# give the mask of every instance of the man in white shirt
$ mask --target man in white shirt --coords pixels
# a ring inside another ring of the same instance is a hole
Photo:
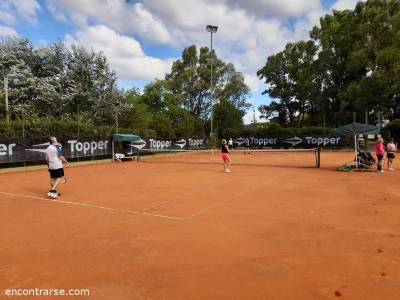
[[[68,165],[68,161],[62,155],[61,149],[61,145],[60,145],[55,137],[50,137],[50,144],[45,151],[48,168],[50,174],[51,182],[51,189],[47,195],[52,198],[56,199],[60,194],[56,191],[57,187],[61,181],[65,181],[64,175],[63,162]]]
[[[228,142],[228,147],[231,151],[233,148],[233,141],[231,137]]]

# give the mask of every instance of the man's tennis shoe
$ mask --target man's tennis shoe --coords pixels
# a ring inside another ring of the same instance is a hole
[[[48,195],[48,197],[55,199],[58,197],[58,193],[55,191],[49,191],[47,195]]]

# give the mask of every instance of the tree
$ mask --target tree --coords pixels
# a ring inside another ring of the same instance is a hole
[[[200,119],[204,124],[209,120],[212,104],[219,100],[226,100],[231,102],[239,109],[243,109],[249,106],[245,100],[250,90],[244,82],[244,78],[241,73],[236,71],[233,65],[225,63],[217,57],[214,50],[212,54],[213,60],[213,82],[214,90],[212,95],[210,90],[211,80],[211,71],[210,50],[206,47],[201,47],[198,55],[196,46],[192,45],[184,49],[181,60],[177,60],[173,64],[171,72],[165,76],[165,80],[168,84],[172,92],[177,98],[182,106],[192,114]]]
[[[263,94],[268,93],[271,97],[281,99],[281,103],[273,102],[269,105],[263,105],[259,109],[263,116],[269,117],[276,114],[279,115],[278,121],[284,126],[296,123],[296,125],[301,126],[305,123],[306,114],[311,112],[315,114],[316,108],[319,104],[321,83],[319,71],[319,66],[316,60],[317,46],[311,41],[306,42],[290,43],[286,45],[285,50],[275,55],[269,57],[265,66],[256,73],[260,79],[264,79],[269,88]]]
[[[228,129],[241,129],[243,125],[243,120],[244,112],[236,108],[232,103],[227,100],[222,100],[215,106],[214,111],[214,121],[217,126],[218,130],[218,136],[222,138],[222,137],[226,137],[225,134]]]
[[[311,41],[286,44],[285,50],[269,57],[266,64],[258,73],[259,77],[265,80],[268,87],[266,91],[270,96],[279,100],[267,105],[260,106],[260,111],[267,116],[279,116],[278,120],[283,125],[293,124],[297,126],[321,124],[322,116],[327,125],[336,126],[353,120],[353,112],[358,112],[363,116],[366,111],[372,120],[375,113],[381,110],[389,120],[400,116],[400,2],[395,0],[370,0],[365,2],[359,2],[354,10],[336,11],[321,18],[319,26],[314,27],[310,33]]]
[[[96,126],[115,125],[118,116],[119,126],[147,130],[153,134],[155,129],[160,137],[173,138],[205,136],[205,128],[209,121],[212,105],[220,101],[226,101],[239,110],[248,107],[247,98],[249,90],[241,73],[235,70],[234,65],[225,63],[213,54],[213,72],[214,84],[213,95],[210,91],[210,51],[206,48],[201,48],[198,54],[195,46],[190,46],[183,51],[182,58],[174,63],[170,73],[165,76],[165,80],[158,80],[147,85],[142,92],[135,88],[125,91],[117,88],[117,75],[110,67],[104,53],[86,49],[78,45],[67,47],[60,41],[44,46],[33,46],[31,42],[24,38],[15,37],[0,41],[0,77],[9,77],[9,99],[12,119],[37,119],[78,120],[83,120]],[[0,104],[0,116],[5,117],[4,104]],[[0,97],[4,99],[4,93],[0,93]]]
[[[98,124],[112,124],[115,116],[112,112],[120,101],[121,93],[116,86],[116,77],[115,72],[111,70],[103,53],[90,52],[77,45],[68,50],[61,41],[45,46],[35,47],[25,38],[13,37],[0,42],[0,78],[9,77],[9,99],[12,118],[44,117],[71,118],[78,110],[89,119]]]
[[[152,114],[148,105],[142,101],[142,96],[138,89],[133,88],[125,92],[124,101],[131,108],[120,112],[120,121],[121,127],[128,128],[142,129],[143,128],[149,128],[152,121]]]
[[[160,136],[167,138],[178,137],[176,138],[195,136],[203,136],[204,134],[201,122],[197,117],[185,109],[181,103],[181,100],[172,93],[170,86],[170,82],[163,80],[158,80],[147,85],[144,89],[143,95],[140,96],[139,102],[146,107],[151,117],[146,117],[150,120],[150,127],[160,133]]]
[[[79,108],[81,112],[89,116],[95,123],[104,123],[108,124],[112,123],[114,118],[110,112],[114,110],[116,106],[120,106],[120,97],[116,85],[117,78],[115,72],[111,70],[103,53],[95,53],[93,50],[89,52],[82,47],[73,45],[69,54],[68,59],[66,76],[69,87],[69,92],[73,94],[72,100],[68,105],[68,111],[75,114]]]

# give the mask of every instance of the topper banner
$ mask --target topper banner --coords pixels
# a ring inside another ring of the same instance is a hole
[[[176,140],[160,139],[141,139],[135,142],[130,142],[129,146],[131,147],[133,152],[139,150],[151,150],[155,151],[160,150],[181,150],[200,149],[205,147],[206,141],[204,138],[189,138],[185,139]]]
[[[26,162],[45,161],[45,150],[50,144],[46,138],[28,139],[12,139],[0,140],[0,164],[4,164]],[[60,143],[62,147],[62,153],[65,158],[81,158],[111,155],[112,149],[112,142],[111,137],[102,139],[60,139]],[[142,139],[137,142],[128,143],[123,143],[124,152],[134,154],[138,149],[169,150],[199,149],[205,146],[205,138],[188,138],[177,140],[153,139]]]
[[[0,163],[28,162],[39,161],[45,161],[45,150],[51,143],[45,139],[9,139],[0,141]],[[88,157],[106,155],[111,154],[111,140],[106,138],[104,139],[86,139],[82,140],[72,139],[62,139],[59,141],[62,148],[62,154],[67,158]]]
[[[286,148],[295,147],[299,148],[301,147],[305,148],[326,147],[338,147],[346,145],[346,140],[340,137],[331,136],[315,135],[302,135],[300,136],[276,136],[254,137],[241,137],[233,140],[234,147],[245,147],[248,142],[250,147],[255,147],[259,148],[268,147],[279,147]]]

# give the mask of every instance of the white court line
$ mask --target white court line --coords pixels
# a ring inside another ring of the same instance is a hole
[[[220,186],[231,182],[235,180],[226,180],[226,181],[218,183],[219,184],[212,184],[207,186],[202,189],[199,189],[193,192],[186,194],[181,194],[177,197],[173,197],[173,199],[168,200],[160,202],[148,207],[144,208],[143,211],[147,211],[168,203],[174,202],[180,200],[185,200],[189,197],[198,193],[199,193],[213,189]]]
[[[91,204],[59,200],[53,200],[45,198],[34,196],[33,196],[3,192],[0,192],[0,194],[16,197],[19,197],[32,199],[44,201],[49,201],[49,202],[66,204],[79,206],[98,209],[111,211],[124,213],[131,214],[143,215],[148,216],[168,219],[182,221],[185,219],[181,218],[164,215],[156,214],[154,214],[140,211],[132,210],[121,209],[99,206]]]
[[[233,200],[238,197],[243,195],[249,192],[256,190],[271,182],[275,180],[276,179],[287,176],[287,174],[283,174],[285,175],[282,175],[275,177],[268,181],[264,181],[263,183],[258,185],[254,187],[243,191],[227,199],[216,203],[212,205],[200,210],[189,216],[184,218],[184,220],[187,220],[199,215],[211,209]]]

